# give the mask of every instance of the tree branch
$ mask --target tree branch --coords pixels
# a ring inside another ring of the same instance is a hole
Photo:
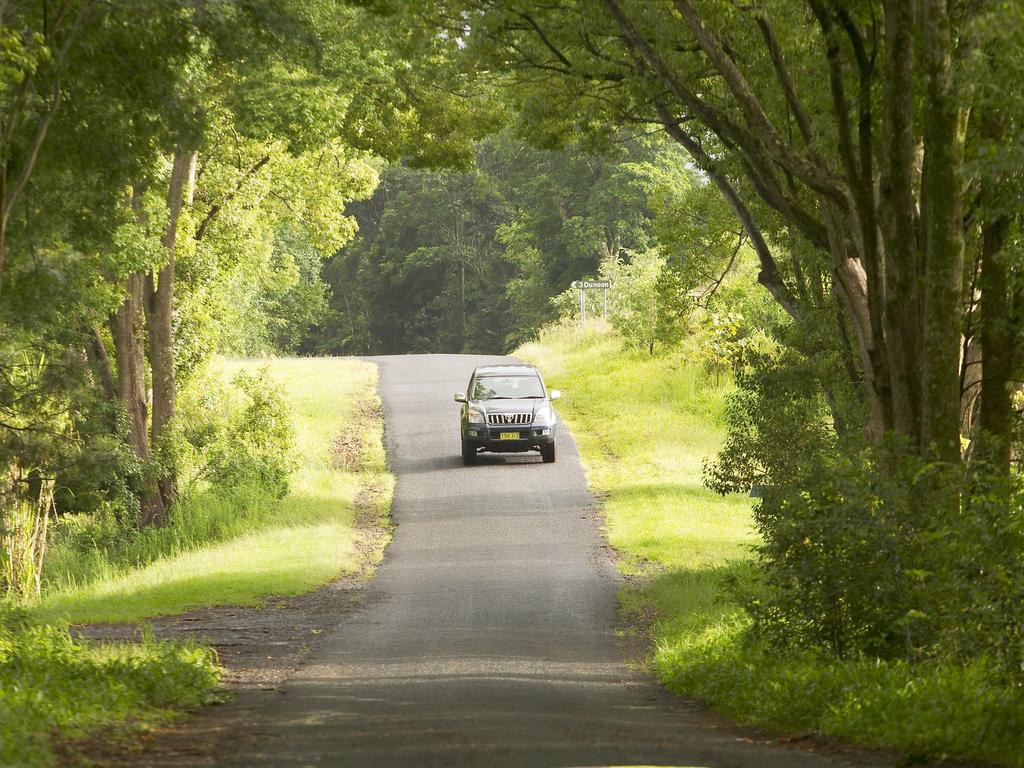
[[[744,228],[759,259],[761,269],[758,275],[758,280],[794,320],[800,320],[803,314],[796,301],[780,276],[774,257],[751,213],[727,179],[717,168],[715,163],[696,140],[688,134],[674,121],[663,103],[658,103],[657,108],[665,124],[665,131],[685,148],[697,164],[715,184],[726,199]]]
[[[722,112],[698,97],[653,49],[615,0],[604,0],[606,6],[618,22],[626,42],[667,86],[670,93],[692,111],[693,115],[719,137],[727,147],[738,147],[748,174],[762,198],[796,225],[816,245],[828,247],[827,236],[823,225],[784,194],[777,180],[773,162],[760,141]]]
[[[841,179],[834,176],[820,162],[811,160],[796,153],[783,139],[768,117],[753,90],[732,59],[723,48],[720,41],[704,24],[699,12],[695,8],[690,0],[673,0],[673,4],[694,35],[698,43],[714,67],[722,76],[737,102],[747,121],[770,152],[798,178],[816,191],[844,207],[848,207],[849,197]]]
[[[527,13],[520,11],[516,11],[517,15],[529,24],[544,45],[564,66],[567,70],[571,70],[573,66],[572,62],[554,45],[532,16]]]
[[[226,205],[240,192],[246,181],[257,173],[270,159],[270,155],[264,155],[251,167],[245,173],[219,203],[212,205],[197,229],[193,239],[200,242],[205,235],[209,226],[222,209]]]
[[[756,20],[769,51],[779,82],[783,89],[787,102],[792,110],[804,141],[810,145],[812,138],[812,132],[809,120],[805,111],[797,96],[786,64],[772,26],[766,13],[762,9],[756,16]]]
[[[711,282],[711,283],[696,299],[697,304],[706,308],[717,291],[732,268],[745,240],[742,229],[738,234],[737,243],[732,253],[726,266],[719,276]],[[704,300],[704,304],[700,303]]]

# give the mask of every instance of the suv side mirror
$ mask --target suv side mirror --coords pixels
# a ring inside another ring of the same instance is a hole
[[[454,401],[457,402],[463,403],[467,402],[467,395],[464,393],[456,393],[454,396]]]
[[[550,390],[549,395],[549,399],[552,401],[558,400],[561,396],[560,390],[554,389],[555,390]]]

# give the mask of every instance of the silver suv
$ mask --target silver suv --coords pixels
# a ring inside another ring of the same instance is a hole
[[[497,452],[519,452],[538,450],[546,464],[556,461],[555,444],[556,418],[552,403],[561,396],[558,390],[547,390],[539,371],[534,366],[516,365],[479,366],[472,374],[467,392],[454,394],[455,401],[463,404],[461,410],[461,437],[463,462],[467,465],[475,464],[477,455],[482,451]]]

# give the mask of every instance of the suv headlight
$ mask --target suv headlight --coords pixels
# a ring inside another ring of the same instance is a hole
[[[537,410],[534,416],[534,424],[546,426],[552,425],[554,422],[554,414],[552,408],[548,405],[544,405]]]
[[[471,424],[485,424],[485,417],[482,410],[474,408],[469,408],[468,413],[468,422]]]

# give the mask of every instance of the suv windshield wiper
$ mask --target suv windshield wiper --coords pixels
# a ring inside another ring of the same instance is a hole
[[[542,399],[545,397],[542,395],[531,395],[529,396],[521,396],[514,399]]]

